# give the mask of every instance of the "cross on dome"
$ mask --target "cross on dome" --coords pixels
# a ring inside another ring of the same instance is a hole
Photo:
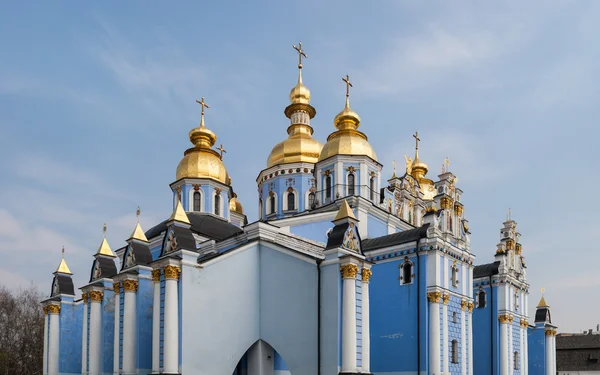
[[[223,153],[227,153],[228,152],[224,149],[222,144],[221,143],[220,147],[217,148],[218,151],[220,151],[220,157],[222,161],[223,158]]]
[[[297,51],[299,60],[298,67],[300,69],[302,69],[302,57],[307,58],[307,56],[304,51],[302,47],[302,42],[299,42],[298,46],[294,45],[293,44],[293,48]]]
[[[415,138],[416,144],[416,149],[417,151],[419,147],[419,143],[420,139],[418,135],[418,132],[414,132],[416,133],[412,136]]]
[[[205,112],[205,108],[211,108],[205,102],[204,97],[201,97],[201,101],[197,100],[195,101],[202,106],[201,117],[201,121],[200,126],[203,127],[205,126],[204,118]]]

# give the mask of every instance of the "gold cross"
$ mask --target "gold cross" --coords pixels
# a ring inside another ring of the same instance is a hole
[[[106,238],[107,227],[106,223],[104,223],[103,228],[104,239],[105,238]]]
[[[346,83],[346,98],[349,98],[350,92],[350,87],[354,87],[353,86],[349,79],[349,75],[347,73],[346,77],[343,77],[342,80],[343,81]]]
[[[302,41],[301,43],[300,41],[298,46],[294,45],[293,46],[294,49],[298,52],[299,58],[298,68],[301,69],[302,69],[302,57],[307,58],[307,56],[302,48]]]
[[[393,160],[393,176],[396,177],[396,160]]]
[[[137,219],[138,225],[139,223],[139,219],[141,212],[140,208],[138,205],[136,213]]]
[[[62,248],[62,257],[64,260],[64,256],[65,250],[64,245]]]
[[[418,150],[419,144],[420,139],[418,135],[418,132],[414,132],[416,133],[412,136],[415,138],[416,142],[416,150]]]
[[[220,151],[220,157],[222,161],[223,158],[223,153],[227,153],[228,152],[224,149],[222,143],[219,148],[216,149]]]
[[[448,172],[450,164],[450,161],[448,157],[445,157],[443,165],[445,166],[443,168],[444,172]]]
[[[201,117],[201,126],[204,126],[204,120],[205,108],[211,108],[205,103],[204,98],[205,97],[201,97],[201,101],[197,100],[195,101],[202,106]]]

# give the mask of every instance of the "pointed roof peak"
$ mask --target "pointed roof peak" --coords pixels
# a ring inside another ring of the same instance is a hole
[[[136,225],[136,226],[130,237],[131,240],[138,240],[146,242],[148,242],[148,240],[146,236],[139,223],[139,221]]]
[[[546,301],[543,295],[542,296],[539,303],[538,302],[537,308],[548,308],[549,306]]]
[[[116,256],[109,245],[106,238],[103,238],[102,242],[99,247],[97,252],[96,252],[95,256],[101,255],[109,257],[116,257]]]
[[[187,224],[191,224],[188,217],[183,208],[179,199],[175,208],[171,216],[168,221],[178,221]]]
[[[335,221],[341,220],[342,219],[349,218],[355,220],[357,220],[352,210],[347,202],[348,201],[344,199],[336,216],[334,220]]]
[[[72,273],[69,268],[64,258],[64,254],[65,250],[63,245],[62,252],[62,258],[60,263],[55,273],[61,273],[65,274],[72,275]]]

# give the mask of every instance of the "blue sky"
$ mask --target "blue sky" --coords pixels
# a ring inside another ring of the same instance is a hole
[[[291,87],[295,84],[297,58],[291,46],[301,40],[309,57],[304,64],[304,82],[310,89],[317,116],[313,121],[315,136],[323,142],[333,129],[333,116],[343,108],[345,87],[340,78],[348,73],[353,83],[351,105],[362,117],[362,128],[391,176],[391,162],[413,152],[413,134],[417,129],[422,140],[420,154],[434,178],[447,155],[465,193],[462,198],[472,231],[472,249],[481,264],[492,261],[500,229],[509,207],[519,224],[531,288],[530,305],[536,306],[543,286],[556,323],[565,331],[579,331],[597,324],[600,253],[596,241],[600,221],[592,209],[596,201],[590,188],[600,182],[595,159],[599,117],[600,45],[599,2],[581,1],[476,2],[405,1],[357,2],[352,1],[186,2],[172,4],[135,1],[120,3],[5,3],[0,14],[0,173],[2,184],[0,191],[0,281],[14,288],[32,282],[47,291],[63,245],[79,287],[88,279],[93,254],[102,239],[102,223],[108,223],[108,239],[113,249],[120,247],[135,225],[135,207],[142,206],[142,226],[147,229],[169,215],[172,201],[168,184],[175,179],[175,169],[189,143],[187,132],[199,122],[200,108],[194,101],[204,95],[210,106],[205,120],[227,150],[224,160],[250,221],[256,220],[257,196],[255,181],[273,145],[285,138],[288,121],[283,114]]]

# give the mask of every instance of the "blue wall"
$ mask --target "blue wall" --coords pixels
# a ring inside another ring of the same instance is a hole
[[[545,361],[546,357],[545,334],[544,325],[537,325],[536,328],[529,328],[528,333],[529,371],[529,375],[545,375]]]
[[[102,318],[102,324],[101,328],[102,332],[102,353],[101,370],[105,373],[110,373],[113,371],[114,343],[114,302],[115,294],[112,288],[112,284],[105,283],[104,295],[101,312]]]
[[[152,321],[153,299],[153,281],[150,279],[144,279],[140,278],[138,288],[136,305],[137,309],[136,314],[137,330],[136,334],[137,346],[137,363],[136,367],[143,373],[150,372],[152,364]],[[149,276],[150,270],[140,270],[140,276]]]
[[[499,374],[499,326],[497,309],[498,303],[498,289],[495,285],[493,291],[490,295],[490,288],[487,280],[483,288],[486,293],[487,301],[485,308],[475,307],[472,314],[473,324],[473,360],[474,374],[481,374],[485,373],[489,374],[493,367],[493,375]],[[476,302],[480,283],[478,283],[473,286],[474,296]],[[492,346],[492,341],[496,344]],[[492,368],[492,359],[494,363]]]
[[[316,222],[289,227],[292,234],[300,236],[311,240],[323,242],[327,242],[327,238],[326,234],[328,230],[334,226],[331,221],[320,221]]]
[[[60,328],[59,371],[64,374],[81,374],[82,344],[83,304],[62,303],[60,313]],[[73,298],[66,298],[71,303]],[[63,302],[65,302],[65,298],[63,298]]]
[[[370,214],[369,213],[367,222],[368,234],[368,238],[374,238],[387,235],[388,233],[388,227],[387,223],[386,223]]]
[[[296,172],[296,169],[292,169],[293,173],[289,173],[289,169],[282,167],[285,173],[281,175],[279,170],[277,177],[273,172],[273,177],[263,182],[260,190],[260,194],[263,203],[262,210],[262,218],[265,219],[268,215],[268,219],[281,218],[285,216],[283,209],[283,197],[284,193],[290,186],[295,190],[298,195],[298,206],[292,213],[305,211],[307,192],[313,186],[312,181],[314,177],[312,173],[304,173],[302,168],[300,172]],[[277,205],[276,215],[271,215],[267,210],[267,202],[270,190],[276,193]],[[315,198],[322,203],[319,197]],[[293,179],[290,184],[289,179]]]
[[[321,281],[320,285],[321,291],[321,335],[320,339],[321,355],[321,374],[338,374],[341,361],[341,332],[342,286],[339,264],[335,263],[321,267]]]

